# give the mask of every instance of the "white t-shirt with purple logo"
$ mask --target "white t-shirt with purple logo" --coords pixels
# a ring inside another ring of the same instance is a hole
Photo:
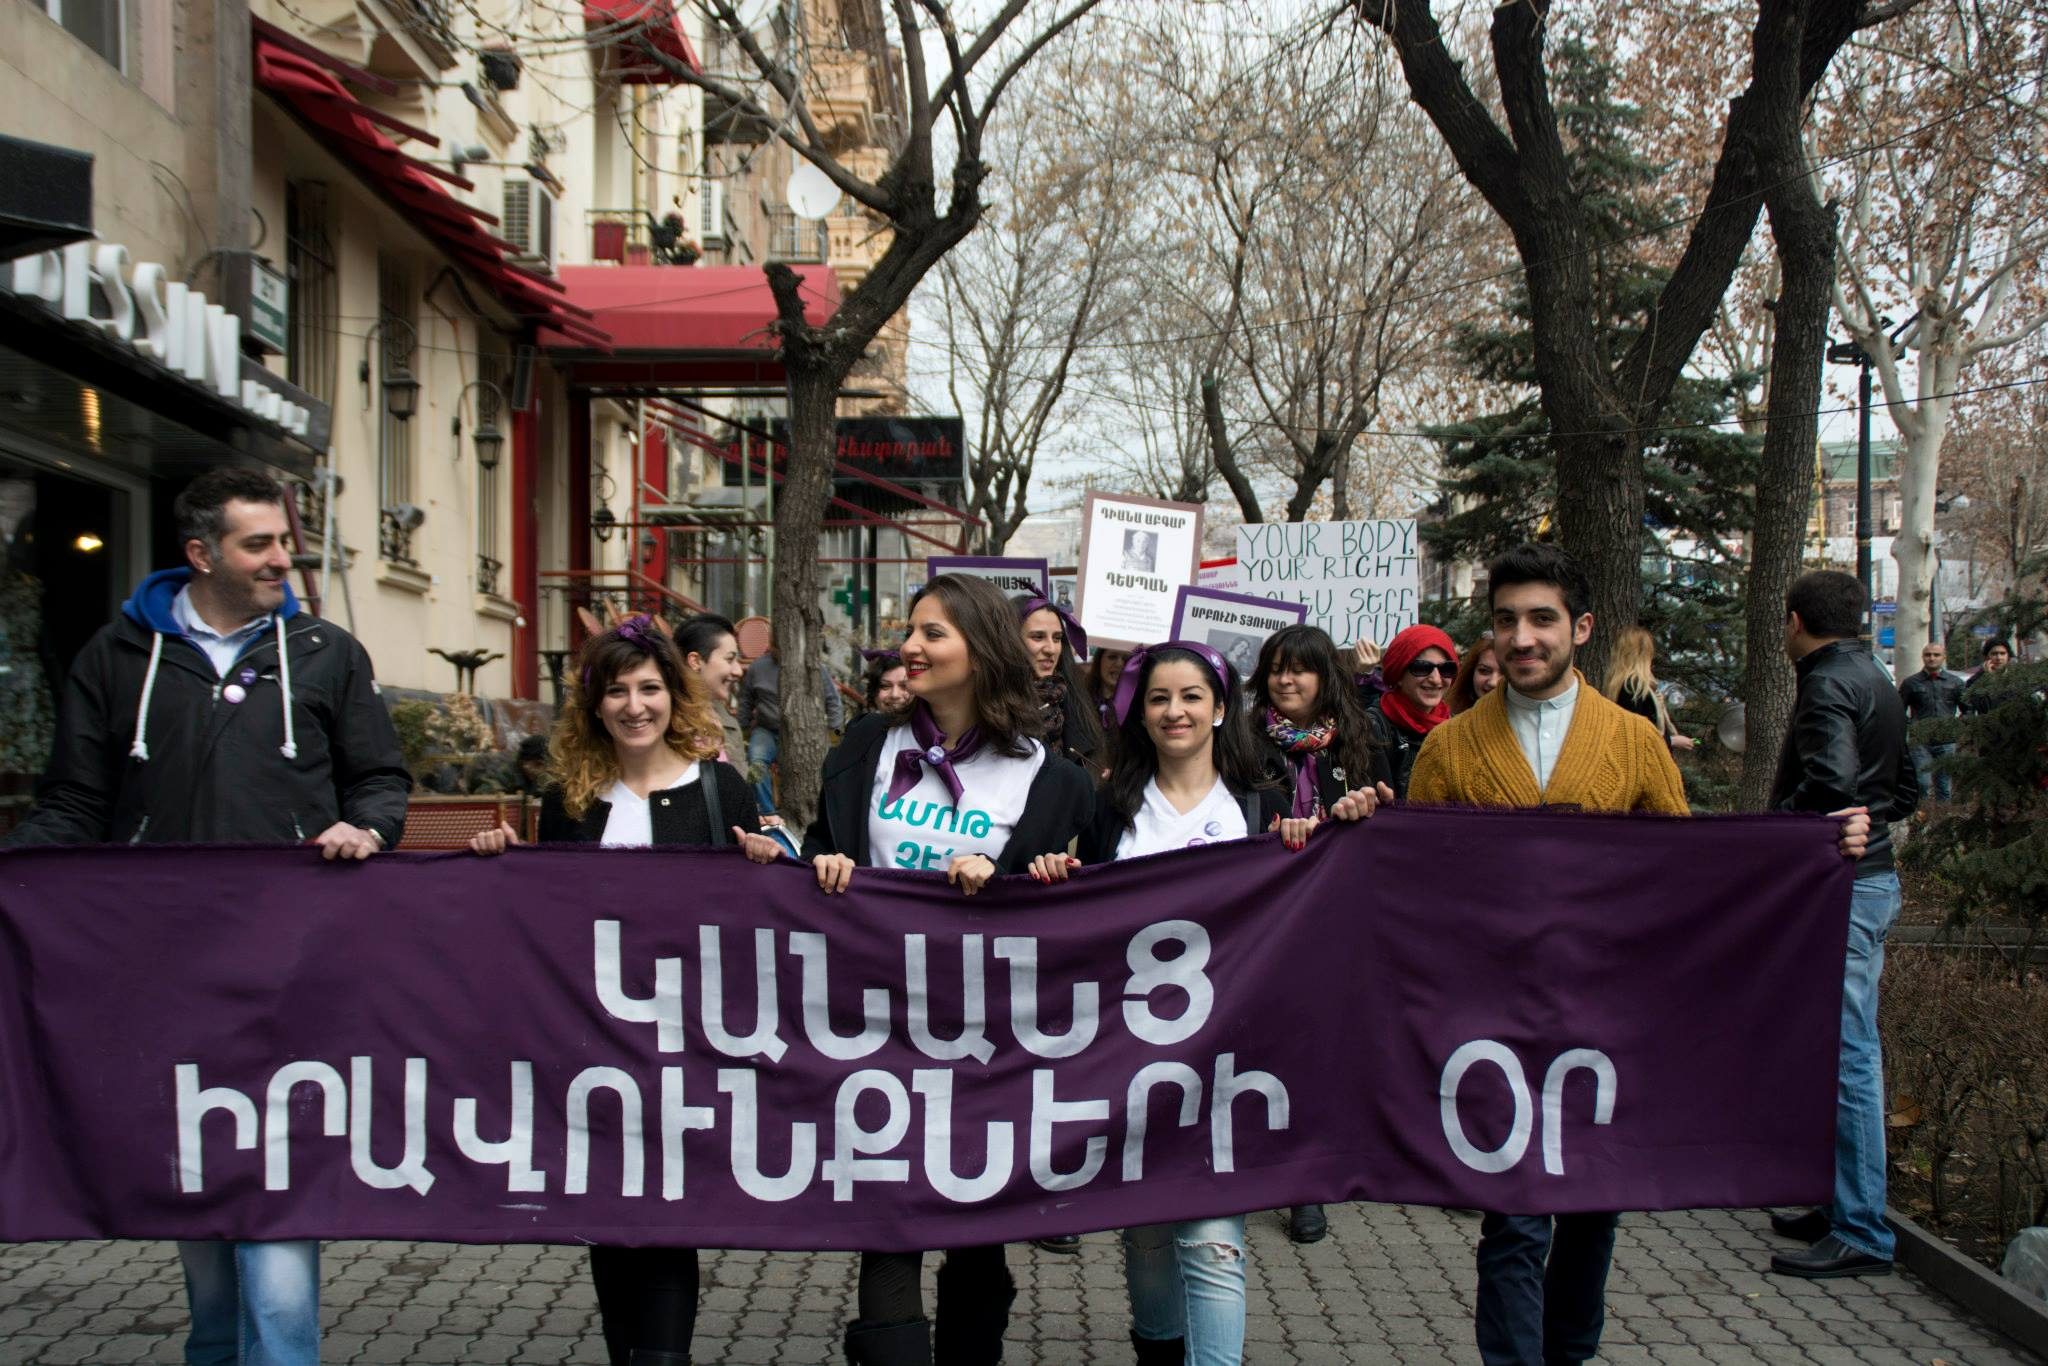
[[[892,729],[883,744],[868,804],[869,861],[871,866],[945,871],[952,858],[974,852],[999,860],[1025,808],[1030,787],[1047,757],[1044,747],[1033,740],[1027,757],[1008,757],[986,747],[953,767],[964,791],[957,807],[937,771],[926,764],[916,786],[896,800],[886,799],[899,752],[917,747],[908,721]]]
[[[1142,804],[1135,815],[1133,826],[1120,838],[1114,857],[1122,859],[1247,837],[1248,831],[1243,807],[1219,775],[1211,790],[1193,809],[1183,814],[1160,792],[1155,778],[1147,783]]]

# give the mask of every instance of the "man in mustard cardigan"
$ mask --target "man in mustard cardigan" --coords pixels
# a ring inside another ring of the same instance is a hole
[[[1502,555],[1488,566],[1494,649],[1505,674],[1504,684],[1432,731],[1414,762],[1407,798],[1414,803],[1689,815],[1682,779],[1664,740],[1652,724],[1604,697],[1574,669],[1574,651],[1591,637],[1590,585],[1578,565],[1553,545],[1528,544]],[[1597,1351],[1604,1322],[1604,1292],[1619,1216],[1616,1212],[1534,1216],[1486,1212],[1478,1248],[1477,1343],[1486,1366],[1537,1366],[1589,1360]],[[1842,848],[1848,856],[1860,856],[1869,825],[1865,815],[1844,820]]]

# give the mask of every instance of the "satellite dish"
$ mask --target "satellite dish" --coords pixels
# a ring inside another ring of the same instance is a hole
[[[785,200],[798,217],[813,221],[825,219],[838,207],[842,197],[840,189],[821,168],[804,160],[791,173],[785,185]]]
[[[1715,732],[1721,744],[1733,753],[1740,754],[1746,751],[1746,710],[1743,702],[1738,701],[1730,704],[1723,712],[1716,725]]]

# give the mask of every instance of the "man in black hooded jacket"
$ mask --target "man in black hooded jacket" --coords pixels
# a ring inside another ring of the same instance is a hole
[[[201,842],[313,844],[326,859],[363,859],[400,841],[411,781],[362,645],[329,622],[302,614],[289,586],[283,488],[259,471],[230,467],[200,477],[180,495],[174,508],[187,565],[151,574],[74,660],[65,686],[52,760],[37,790],[37,805],[5,841],[8,845]],[[317,1242],[180,1242],[193,1316],[186,1357],[195,1362],[261,1361],[316,1366],[319,1348]]]

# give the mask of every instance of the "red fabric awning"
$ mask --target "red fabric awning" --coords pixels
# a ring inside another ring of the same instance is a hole
[[[676,74],[648,57],[635,40],[643,37],[656,51],[696,73],[703,69],[682,27],[671,0],[584,0],[583,8],[587,31],[614,48],[615,75],[625,84],[676,84]]]
[[[507,260],[504,243],[481,225],[497,223],[496,217],[459,201],[438,183],[439,171],[409,156],[378,129],[380,124],[418,133],[359,102],[335,73],[349,68],[304,48],[259,19],[252,21],[255,37],[252,71],[253,82],[295,114],[304,126],[461,266],[475,274],[520,317],[578,339],[578,345],[604,349],[610,337],[589,322],[589,314],[561,296],[560,286]]]
[[[769,329],[778,313],[764,273],[756,266],[567,266],[560,272],[568,303],[608,335],[611,358],[622,364],[587,375],[588,382],[721,382],[780,381],[776,341]],[[800,279],[807,323],[821,325],[835,312],[841,297],[836,272],[826,265],[793,266]],[[572,333],[542,332],[540,344],[557,351],[585,350],[591,344]]]

